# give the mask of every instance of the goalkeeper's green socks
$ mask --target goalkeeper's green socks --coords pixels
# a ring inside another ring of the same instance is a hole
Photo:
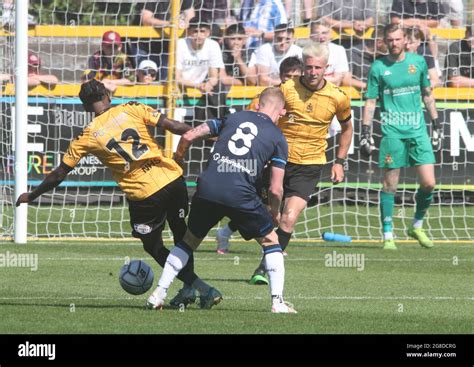
[[[413,221],[413,228],[422,228],[423,220],[430,205],[432,201],[433,197],[433,193],[431,192],[427,193],[418,188],[415,198],[416,204],[415,214]]]
[[[384,240],[393,240],[393,214],[394,202],[395,194],[382,191],[380,197],[380,210],[382,226],[383,226]]]

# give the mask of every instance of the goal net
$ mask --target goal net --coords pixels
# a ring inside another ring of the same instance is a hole
[[[15,108],[13,79],[8,76],[14,74],[14,5],[5,0],[2,11],[3,27],[0,31],[0,71],[2,75],[0,121],[0,239],[9,239],[13,236],[15,148],[13,144],[15,133],[28,134],[28,186],[34,188],[60,163],[69,143],[92,118],[83,108],[77,95],[91,55],[101,49],[102,35],[111,30],[120,33],[123,49],[133,61],[128,70],[133,73],[142,59],[152,59],[158,66],[157,79],[164,79],[160,83],[117,86],[112,97],[113,105],[135,100],[154,107],[169,114],[166,84],[169,62],[177,58],[169,53],[169,46],[164,40],[170,34],[144,25],[140,17],[146,4],[142,1],[63,1],[30,0],[29,51],[40,57],[41,73],[55,75],[58,80],[57,86],[40,83],[30,88],[28,100],[28,131],[15,131],[14,122]],[[434,240],[469,241],[474,238],[474,182],[474,91],[468,88],[447,88],[445,61],[450,51],[450,45],[464,38],[464,25],[472,20],[472,0],[464,0],[461,7],[451,9],[438,28],[432,30],[437,46],[436,65],[441,83],[435,92],[440,119],[444,124],[445,143],[441,151],[436,152],[436,186],[433,203],[425,221],[425,228]],[[378,149],[370,159],[360,155],[357,149],[364,101],[362,91],[346,85],[343,89],[351,95],[354,129],[354,140],[345,169],[345,182],[332,186],[330,179],[330,167],[336,153],[336,137],[328,137],[327,165],[308,207],[301,216],[294,234],[295,239],[318,240],[323,232],[342,233],[362,241],[379,240],[381,235],[378,205],[382,174],[377,166]],[[37,199],[28,209],[28,234],[30,238],[131,238],[127,202],[108,171],[95,157],[87,156],[68,176],[61,186]],[[190,89],[175,94],[173,117],[194,125],[199,113],[199,119],[244,109],[261,88],[252,86],[233,86],[220,88],[213,98],[201,98],[200,92]],[[405,230],[411,223],[414,211],[414,197],[418,184],[413,168],[402,170],[396,200],[394,226],[397,239],[407,239]],[[295,27],[296,44],[304,45],[309,36],[306,13],[315,19],[326,0],[300,1],[282,2],[290,10],[289,19]],[[212,144],[204,142],[191,146],[185,170],[190,196],[194,193],[196,178],[205,167]],[[240,15],[241,1],[227,1],[198,1],[195,11],[217,9],[225,3],[227,7],[218,12],[215,24],[222,30],[222,23]],[[385,25],[390,15],[391,0],[373,0],[374,25]],[[364,38],[336,26],[335,41],[343,40],[344,47],[351,48]],[[377,147],[381,137],[378,111],[373,126]],[[155,135],[163,146],[171,143],[158,128]],[[357,8],[350,2],[343,1],[345,10],[357,14]],[[170,8],[159,9],[160,16],[167,21]],[[364,66],[354,61],[350,68]],[[460,19],[460,26],[452,22],[453,18]],[[179,20],[183,22],[186,15],[183,10]],[[164,237],[172,238],[167,230]]]

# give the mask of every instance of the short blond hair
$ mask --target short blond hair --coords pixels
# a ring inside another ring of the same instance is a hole
[[[308,58],[313,58],[317,57],[318,58],[322,58],[328,61],[329,55],[329,49],[327,45],[311,41],[305,45],[302,52],[303,57],[303,61],[304,61]]]
[[[276,105],[280,104],[282,106],[286,105],[285,104],[285,99],[282,91],[277,87],[269,87],[262,91],[262,92],[259,97],[259,103],[261,107],[266,107],[264,106],[268,103]]]

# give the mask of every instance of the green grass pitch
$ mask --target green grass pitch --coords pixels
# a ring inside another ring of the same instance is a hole
[[[155,283],[162,270],[143,250],[139,242],[130,241],[84,242],[63,240],[56,242],[31,242],[27,245],[15,245],[10,242],[0,242],[0,254],[38,254],[38,271],[23,267],[0,267],[0,333],[40,334],[47,333],[122,333],[126,334],[171,333],[185,334],[200,333],[220,334],[263,333],[321,333],[326,334],[423,333],[438,334],[455,333],[472,334],[474,322],[474,257],[472,244],[438,244],[430,251],[413,244],[399,244],[399,251],[387,252],[374,243],[340,244],[291,242],[285,259],[286,271],[285,297],[300,312],[295,315],[271,314],[270,309],[269,290],[267,286],[252,286],[246,283],[260,258],[260,250],[255,242],[234,242],[228,255],[215,254],[215,245],[209,242],[202,245],[196,254],[196,271],[205,280],[219,289],[225,299],[211,310],[201,310],[196,304],[183,311],[166,308],[161,311],[144,310],[145,296],[130,296],[122,290],[118,281],[118,272],[126,256],[145,259],[154,268]],[[364,268],[360,271],[353,267],[328,267],[325,259],[334,253],[339,254],[364,254]],[[176,280],[169,292],[171,298],[181,285]]]

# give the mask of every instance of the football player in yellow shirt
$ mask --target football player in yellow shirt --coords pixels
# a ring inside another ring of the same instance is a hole
[[[280,86],[285,98],[286,115],[281,118],[278,124],[287,140],[289,150],[288,163],[285,169],[284,186],[284,201],[280,224],[276,232],[279,238],[279,243],[283,250],[287,247],[300,214],[305,208],[320,178],[322,169],[326,162],[327,137],[329,128],[334,117],[339,121],[341,128],[336,155],[336,159],[331,168],[331,179],[334,185],[342,182],[344,178],[344,165],[352,139],[353,131],[351,116],[350,98],[338,87],[324,79],[329,53],[327,45],[310,42],[303,49],[303,77],[288,80]],[[250,280],[251,284],[266,284],[265,269],[262,262]]]
[[[95,117],[70,144],[59,167],[49,174],[38,187],[31,192],[24,193],[19,196],[16,205],[31,202],[44,193],[57,187],[86,154],[93,154],[112,171],[113,177],[125,195],[128,202],[133,236],[141,240],[146,251],[163,267],[170,251],[163,245],[162,232],[167,220],[176,244],[181,240],[187,229],[185,218],[188,212],[188,195],[182,169],[174,160],[166,157],[150,131],[151,127],[158,126],[180,136],[191,128],[187,125],[170,119],[148,106],[137,102],[131,102],[112,107],[110,97],[103,83],[93,79],[82,84],[79,96],[87,112],[95,112]],[[181,271],[177,277],[187,285],[170,303],[174,306],[186,305],[196,300],[195,288],[200,292],[200,308],[211,308],[214,303],[214,298],[206,297],[215,291],[194,273],[193,261],[189,261],[189,266]]]

